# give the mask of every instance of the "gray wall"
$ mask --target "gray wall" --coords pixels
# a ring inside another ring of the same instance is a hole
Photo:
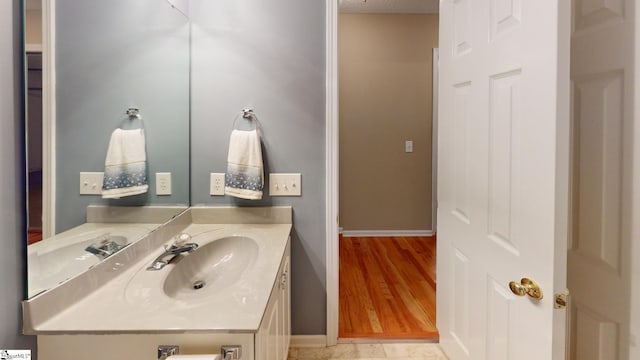
[[[86,205],[91,204],[135,205],[154,204],[188,204],[189,200],[189,144],[189,27],[187,19],[165,1],[153,0],[57,0],[56,5],[57,149],[57,188],[56,231],[60,232],[84,222]],[[111,133],[119,125],[131,125],[123,116],[126,109],[133,105],[139,106],[145,121],[148,170],[150,189],[148,193],[118,200],[102,200],[100,196],[79,196],[79,172],[84,171],[103,171],[106,152]],[[173,196],[155,196],[155,172],[172,172]]]
[[[325,2],[314,0],[246,0],[224,1],[190,0],[190,12],[192,19],[192,70],[191,167],[192,204],[255,206],[260,205],[292,205],[294,212],[294,228],[292,236],[292,329],[294,334],[326,334],[325,193],[325,135],[325,64],[325,45],[324,40]],[[233,119],[240,110],[246,107],[254,108],[262,124],[266,172],[300,172],[302,176],[302,197],[271,198],[267,195],[260,201],[240,201],[234,198],[209,196],[209,172],[225,172],[228,146]]]
[[[0,189],[0,246],[2,250],[0,254],[0,349],[31,349],[35,353],[35,337],[21,336],[21,318],[20,301],[25,297],[25,265],[26,227],[24,197],[25,192],[24,131],[22,72],[22,51],[21,10],[18,1],[2,1],[0,5],[0,59],[0,102]]]

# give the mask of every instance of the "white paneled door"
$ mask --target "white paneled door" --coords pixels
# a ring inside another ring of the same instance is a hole
[[[630,310],[631,306],[629,286],[631,282],[628,258],[632,242],[629,226],[633,221],[631,202],[633,198],[632,157],[629,151],[633,148],[633,89],[634,49],[632,43],[634,27],[632,10],[635,0],[613,0],[607,1],[573,0],[572,56],[571,61],[573,133],[572,222],[568,256],[568,283],[572,293],[571,310],[571,360],[604,360],[635,359],[629,353]]]
[[[569,74],[570,1],[544,0],[442,0],[440,10],[440,56],[438,176],[438,270],[437,315],[441,344],[451,360],[471,359],[476,360],[559,360],[565,357],[566,309],[554,309],[554,294],[566,290],[566,272],[569,184],[570,119]],[[535,299],[536,292],[522,293],[529,288],[524,278],[534,280],[542,290],[543,299]]]

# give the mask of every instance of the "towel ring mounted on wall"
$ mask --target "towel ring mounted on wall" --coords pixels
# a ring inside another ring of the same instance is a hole
[[[136,118],[140,120],[140,128],[144,130],[144,121],[141,114],[140,113],[140,109],[136,107],[129,107],[125,112],[126,117],[130,120],[132,120]]]
[[[260,131],[261,125],[256,115],[253,110],[254,109],[242,109],[242,110],[234,119],[232,127],[235,131],[236,127],[237,120],[241,117],[244,119],[248,120],[253,124],[254,128],[250,130],[255,130]]]
[[[254,114],[253,109],[244,109],[242,110],[243,114],[243,118],[249,119],[255,116],[255,112]]]

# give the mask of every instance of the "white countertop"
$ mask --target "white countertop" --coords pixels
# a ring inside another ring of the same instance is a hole
[[[243,271],[238,280],[212,295],[204,291],[187,300],[179,300],[167,296],[163,289],[164,280],[175,265],[171,264],[158,271],[145,270],[164,249],[159,248],[80,301],[34,327],[34,331],[39,334],[97,333],[149,333],[217,331],[224,332],[255,332],[259,327],[287,245],[292,224],[191,224],[183,231],[192,235],[192,241],[202,246],[209,241],[228,236],[244,236],[255,239],[258,246],[258,255],[255,261]],[[182,261],[189,260],[187,255]]]

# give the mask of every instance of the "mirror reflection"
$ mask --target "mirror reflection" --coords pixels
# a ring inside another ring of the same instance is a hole
[[[28,257],[28,298],[32,297],[55,286],[60,283],[81,273],[153,230],[160,224],[160,219],[155,223],[115,223],[93,222],[99,219],[89,219],[89,221],[57,235],[29,245],[27,249]]]
[[[78,274],[153,230],[189,204],[189,20],[177,7],[165,0],[56,0],[55,5],[53,54],[42,53],[42,39],[48,39],[47,26],[42,26],[42,7],[39,0],[26,0],[26,30],[27,123],[29,242],[29,298]],[[52,59],[55,88],[49,87],[47,68],[48,57]],[[154,212],[150,217],[148,209],[167,205],[178,207]],[[45,104],[48,90],[52,95],[52,107]],[[48,137],[46,128],[56,130]]]

